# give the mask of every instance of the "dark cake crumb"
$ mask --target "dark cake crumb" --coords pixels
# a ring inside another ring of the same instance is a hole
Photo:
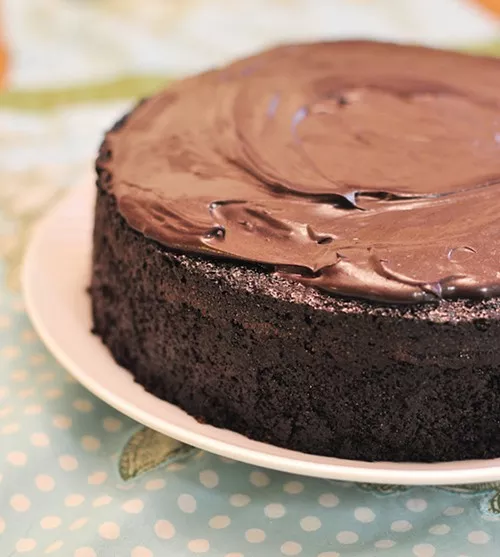
[[[339,299],[271,274],[257,266],[233,264],[173,253],[131,229],[119,214],[113,197],[101,183],[97,199],[91,292],[95,330],[119,363],[130,370],[145,389],[218,427],[228,428],[259,440],[304,452],[367,461],[440,461],[500,457],[500,355],[496,347],[500,332],[498,299],[444,301],[435,306],[381,307],[364,301]]]

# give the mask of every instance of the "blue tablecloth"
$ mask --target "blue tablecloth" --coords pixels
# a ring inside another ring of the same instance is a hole
[[[185,557],[200,554],[210,557],[338,556],[497,557],[500,553],[500,488],[493,485],[444,489],[358,485],[292,476],[236,463],[186,447],[144,428],[93,397],[57,364],[38,339],[25,312],[19,285],[19,265],[35,220],[88,170],[104,129],[128,107],[131,99],[154,89],[170,75],[197,69],[275,41],[350,33],[446,43],[496,37],[498,22],[470,0],[381,0],[375,3],[350,0],[315,0],[235,2],[102,0],[0,0],[0,110],[0,556],[119,557]]]

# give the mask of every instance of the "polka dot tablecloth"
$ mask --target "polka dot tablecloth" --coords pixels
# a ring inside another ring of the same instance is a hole
[[[375,3],[350,0],[253,0],[247,3],[230,0],[51,0],[0,0],[0,117],[0,557],[193,557],[293,557],[498,557],[500,553],[500,484],[439,488],[360,485],[299,477],[249,466],[204,453],[146,429],[100,402],[71,378],[51,357],[33,330],[24,309],[19,284],[19,267],[33,224],[89,167],[104,130],[138,98],[164,83],[166,76],[202,69],[273,43],[330,36],[373,36],[450,45],[492,41],[486,50],[497,53],[500,24],[494,0],[381,0]]]

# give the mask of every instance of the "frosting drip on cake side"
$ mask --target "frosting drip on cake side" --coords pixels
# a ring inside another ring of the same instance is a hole
[[[183,80],[137,107],[122,127],[106,134],[107,155],[97,163],[112,174],[112,190],[120,212],[132,228],[170,248],[222,258],[262,263],[288,277],[333,293],[385,302],[417,303],[457,297],[500,296],[500,61],[423,48],[364,42],[338,42],[280,47],[223,68]]]

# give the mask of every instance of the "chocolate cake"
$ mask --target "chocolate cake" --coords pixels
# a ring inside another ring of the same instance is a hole
[[[107,133],[99,153],[91,291],[94,329],[114,356],[150,392],[177,405],[199,420],[283,447],[316,454],[372,461],[440,461],[500,457],[500,199],[500,60],[417,47],[358,41],[283,46],[182,81],[140,103]]]

